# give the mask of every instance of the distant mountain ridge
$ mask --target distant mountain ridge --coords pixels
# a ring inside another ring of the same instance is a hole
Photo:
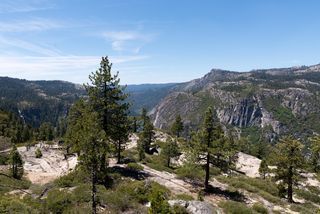
[[[175,116],[180,114],[187,128],[193,129],[201,123],[204,111],[210,106],[214,108],[219,119],[226,127],[237,129],[239,133],[246,133],[252,135],[255,139],[259,138],[262,132],[270,138],[291,133],[300,137],[305,137],[315,133],[320,133],[320,65],[273,69],[264,69],[247,72],[237,72],[218,69],[214,69],[201,78],[177,85],[151,112],[152,117],[154,120],[154,125],[159,128],[169,128],[174,120]]]
[[[261,133],[271,139],[277,136],[291,133],[304,138],[315,133],[320,133],[320,65],[285,68],[261,69],[248,72],[239,72],[217,69],[213,69],[203,77],[183,83],[155,84],[128,85],[125,90],[130,94],[128,100],[131,104],[130,115],[139,115],[143,107],[148,110],[155,126],[159,128],[168,129],[177,115],[180,114],[184,122],[187,131],[197,128],[201,123],[203,114],[209,105],[214,108],[217,116],[225,127],[235,129],[240,133],[246,135],[255,140],[261,137]],[[65,117],[71,105],[79,98],[86,95],[83,86],[63,81],[30,81],[4,77],[0,77],[0,109],[16,112],[28,123],[34,126],[38,126],[43,122],[56,123],[59,117]]]
[[[66,117],[69,108],[75,101],[81,97],[86,96],[86,92],[83,85],[71,83],[66,81],[31,81],[7,77],[0,77],[0,109],[13,112],[23,118],[27,124],[37,127],[44,122],[49,122],[55,125],[59,117]],[[130,94],[127,101],[131,103],[130,110],[130,115],[139,115],[143,107],[150,110],[163,98],[168,94],[171,89],[177,84],[173,83],[169,83],[167,84],[152,84],[128,85],[125,90],[125,92]]]

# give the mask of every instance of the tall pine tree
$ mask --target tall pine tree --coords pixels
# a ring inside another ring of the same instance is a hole
[[[127,116],[129,104],[125,102],[127,96],[124,92],[124,88],[119,83],[118,73],[112,76],[111,69],[112,65],[109,61],[107,57],[102,57],[100,68],[89,76],[91,83],[85,85],[89,97],[87,101],[81,100],[71,109],[68,120],[67,143],[71,145],[73,150],[79,154],[80,160],[91,172],[92,186],[92,212],[96,214],[96,186],[99,179],[106,183],[107,175],[107,155],[112,145],[116,145],[116,149],[118,149],[118,159],[122,148],[128,136],[128,118]]]
[[[176,137],[180,137],[181,133],[182,132],[184,128],[182,120],[180,115],[178,115],[175,120],[175,121],[172,126],[171,129],[172,135],[173,133]]]
[[[91,84],[87,84],[86,87],[89,97],[89,102],[95,112],[97,112],[99,121],[102,128],[105,132],[109,142],[116,142],[116,148],[118,156],[118,161],[120,158],[119,156],[121,151],[121,144],[125,143],[128,136],[128,112],[129,104],[124,100],[127,98],[127,94],[124,93],[124,87],[119,84],[120,80],[117,72],[114,76],[111,71],[112,69],[112,64],[109,62],[108,57],[102,57],[100,67],[97,71],[92,73],[89,77]],[[107,159],[106,158],[102,158],[101,162]]]
[[[312,138],[311,139],[311,164],[313,168],[314,172],[319,172],[320,170],[320,136],[316,136]]]
[[[294,202],[293,201],[293,186],[298,184],[299,178],[300,177],[299,170],[303,166],[304,160],[302,153],[303,146],[298,140],[292,139],[294,138],[290,136],[281,139],[279,143],[276,145],[276,149],[274,157],[275,162],[277,167],[276,174],[276,179],[281,181],[286,184],[287,190],[287,198],[290,203]]]

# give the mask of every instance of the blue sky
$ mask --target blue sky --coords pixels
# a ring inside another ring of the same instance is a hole
[[[108,55],[114,65],[114,71],[119,70],[122,84],[181,82],[200,77],[214,68],[242,71],[248,71],[252,69],[316,64],[320,62],[320,1],[314,0],[174,0],[0,0],[0,76],[8,76],[29,79],[64,80],[80,83],[87,82],[89,73],[97,69],[101,56]]]

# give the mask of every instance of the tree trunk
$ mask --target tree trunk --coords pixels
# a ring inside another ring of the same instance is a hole
[[[293,196],[292,198],[293,192],[293,174],[292,170],[293,172],[292,166],[289,167],[288,178],[288,188],[287,193],[288,201],[289,203],[293,203]]]
[[[168,157],[167,162],[167,167],[170,167],[170,157]]]
[[[204,186],[206,191],[208,190],[209,186],[209,182],[210,166],[210,153],[208,152],[206,160],[206,163],[205,174],[206,172],[205,177],[205,181]]]
[[[97,213],[96,208],[96,166],[93,165],[92,168],[92,173],[91,171],[92,175],[92,214],[96,214]]]
[[[121,160],[121,142],[119,139],[118,144],[117,158],[117,163],[120,164]]]

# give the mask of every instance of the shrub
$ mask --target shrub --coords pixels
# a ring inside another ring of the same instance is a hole
[[[122,153],[122,154],[124,157],[125,162],[135,162],[139,160],[139,155],[137,150],[135,149],[127,149],[129,150],[124,150]]]
[[[313,205],[309,203],[305,203],[307,204],[291,204],[290,207],[291,210],[297,212],[306,214],[310,214],[317,213],[318,208]]]
[[[87,184],[81,184],[72,191],[72,201],[79,203],[90,202],[91,200],[91,185]]]
[[[197,200],[199,201],[203,201],[204,199],[204,191],[202,190],[200,190],[197,195]]]
[[[307,189],[311,192],[315,194],[320,195],[320,187],[312,186],[307,186]]]
[[[144,169],[143,166],[139,165],[141,164],[133,163],[128,163],[127,166],[128,169],[135,171],[142,171]]]
[[[88,175],[86,171],[79,167],[77,169],[73,171],[66,175],[59,177],[55,182],[55,184],[62,188],[69,187],[73,187],[78,185],[81,183],[85,183],[89,182]]]
[[[42,157],[42,153],[40,149],[38,147],[35,152],[35,157],[37,158],[41,158]]]
[[[220,169],[217,167],[210,167],[210,175],[212,176],[216,176],[221,174],[221,169]]]
[[[54,189],[50,191],[49,192],[46,201],[48,210],[54,213],[63,213],[64,210],[69,208],[70,207],[72,203],[71,198],[72,200],[71,194],[63,190],[64,191],[56,190],[58,189]]]
[[[189,214],[189,213],[186,208],[180,205],[175,205],[171,208],[172,212],[172,213],[177,214]]]
[[[104,193],[101,197],[102,201],[111,209],[117,211],[123,212],[130,208],[133,208],[134,201],[132,197],[128,194],[124,193],[125,192],[114,190],[116,191],[109,191]]]
[[[179,194],[174,197],[177,199],[186,201],[190,201],[194,200],[194,197],[190,195],[186,194]]]
[[[149,201],[149,195],[151,191],[153,184],[148,185],[142,181],[135,181],[125,180],[120,183],[114,187],[111,191],[107,191],[104,187],[99,188],[98,195],[102,204],[106,204],[110,210],[116,213],[121,213],[130,209],[135,209],[135,210],[139,208],[139,203],[143,204]]]
[[[147,155],[147,156],[144,160],[146,165],[156,170],[161,171],[166,171],[171,173],[175,171],[173,169],[166,166],[165,166],[163,157],[159,155],[159,156],[154,155],[154,156]]]
[[[317,194],[315,194],[306,190],[298,189],[295,191],[298,196],[304,198],[304,199],[315,203],[320,204],[320,196]]]
[[[9,192],[15,189],[27,189],[30,187],[31,183],[30,181],[26,180],[23,177],[21,180],[15,179],[13,179],[10,177],[0,175],[0,196],[7,192]]]
[[[127,182],[123,182],[116,187],[117,191],[122,193],[124,194],[128,194],[132,198],[139,203],[144,203],[148,202],[148,192],[150,187],[144,182],[142,181],[125,181]]]
[[[31,213],[32,211],[35,212],[35,210],[34,210],[20,200],[15,198],[3,197],[1,197],[0,200],[0,213]]]
[[[259,203],[255,203],[252,207],[252,209],[259,213],[264,214],[268,214],[268,209],[263,206],[263,205]]]
[[[9,158],[7,154],[1,154],[0,157],[0,165],[6,165],[8,162]]]
[[[193,180],[202,180],[204,177],[204,172],[201,167],[198,166],[194,164],[190,164],[188,163],[186,164],[180,168],[176,170],[177,176],[180,178],[185,179],[185,178]]]
[[[222,182],[227,183],[231,186],[237,189],[243,189],[253,193],[257,193],[258,194],[267,200],[273,203],[277,203],[277,204],[281,203],[281,202],[280,198],[274,196],[278,194],[278,190],[276,184],[268,180],[251,178],[243,176],[229,177],[220,176],[216,178]]]
[[[167,194],[162,189],[158,188],[157,189],[153,189],[151,194],[150,197],[151,206],[149,210],[149,213],[152,214],[157,214],[161,213],[166,214],[170,213],[170,207],[167,200],[168,198]]]
[[[218,203],[219,207],[223,208],[224,212],[230,214],[253,214],[253,211],[244,204],[239,202],[231,201],[226,201],[224,202],[220,202],[219,205]]]

